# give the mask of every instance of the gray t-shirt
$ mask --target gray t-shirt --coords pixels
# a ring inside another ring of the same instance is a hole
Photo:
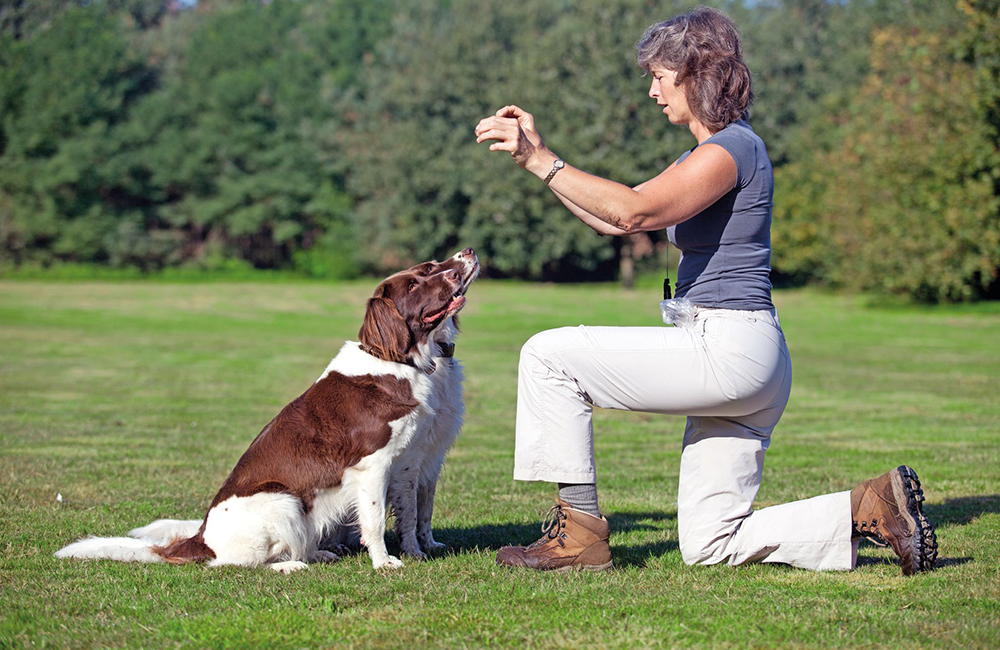
[[[773,200],[773,184],[772,169],[765,145],[746,122],[742,120],[729,125],[699,145],[715,144],[724,148],[734,159],[737,169],[736,186],[714,204],[683,223],[667,228],[668,239],[682,252],[676,285],[675,297],[684,297],[696,304],[707,307],[746,310],[772,309],[770,273],[770,230]],[[679,158],[679,165],[691,154],[692,149]]]

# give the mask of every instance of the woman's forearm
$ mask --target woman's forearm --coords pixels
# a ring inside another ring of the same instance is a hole
[[[646,197],[627,185],[604,179],[567,165],[550,180],[549,187],[556,195],[577,217],[602,234],[623,235],[643,231],[650,215]],[[551,170],[555,155],[546,150],[536,155],[526,168],[543,180]]]
[[[667,169],[635,189],[619,183],[598,177],[568,165],[561,167],[549,178],[558,157],[545,147],[534,126],[534,118],[518,107],[511,105],[480,121],[475,130],[478,142],[493,141],[489,150],[509,152],[516,163],[542,179],[549,179],[549,186],[576,216],[599,232],[613,234],[629,234],[669,227],[680,223],[698,214],[736,186],[737,171],[734,159],[722,146],[708,143],[693,150],[682,167],[675,163]]]
[[[570,211],[584,223],[601,235],[624,235],[629,233],[608,223],[607,223],[581,208],[566,197],[553,189],[553,193]]]

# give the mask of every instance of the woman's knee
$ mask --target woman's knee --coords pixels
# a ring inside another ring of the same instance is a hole
[[[682,535],[679,541],[679,545],[683,561],[688,565],[710,565],[719,563],[725,560],[721,553],[729,536],[722,532],[722,538],[706,536]]]
[[[538,332],[526,341],[520,350],[520,359],[522,364],[531,359],[549,366],[557,353],[566,347],[566,343],[572,338],[577,328],[571,327],[564,327]]]

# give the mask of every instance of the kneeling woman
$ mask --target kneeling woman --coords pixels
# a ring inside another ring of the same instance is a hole
[[[550,513],[543,537],[529,546],[503,547],[496,556],[500,564],[546,570],[610,568],[609,527],[598,508],[593,446],[592,407],[687,415],[678,489],[678,522],[681,553],[687,564],[778,562],[815,570],[854,568],[858,537],[868,536],[892,546],[906,575],[932,568],[936,557],[935,533],[919,507],[923,497],[915,473],[905,465],[843,492],[752,511],[751,506],[760,486],[765,452],[788,400],[792,375],[789,355],[771,296],[769,276],[773,173],[765,146],[746,121],[753,93],[738,31],[730,19],[716,10],[702,8],[650,27],[638,44],[638,64],[653,77],[649,93],[672,124],[687,126],[698,144],[653,179],[633,188],[590,175],[567,164],[545,147],[530,115],[516,106],[506,106],[476,126],[477,142],[491,141],[490,150],[509,152],[517,164],[541,178],[574,215],[600,234],[621,235],[666,228],[670,241],[682,251],[675,294],[692,304],[693,318],[682,327],[579,327],[540,332],[522,348],[519,368],[514,479],[559,483],[559,500]]]

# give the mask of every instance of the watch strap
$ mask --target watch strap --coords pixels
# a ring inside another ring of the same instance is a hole
[[[552,169],[550,171],[547,176],[543,180],[547,186],[558,171],[565,167],[565,162],[557,158],[553,163]]]

